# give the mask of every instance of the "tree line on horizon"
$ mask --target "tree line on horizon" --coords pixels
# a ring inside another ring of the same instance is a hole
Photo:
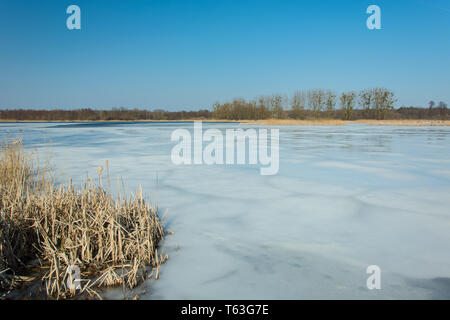
[[[100,121],[119,120],[123,121],[144,120],[180,120],[203,119],[238,120],[256,120],[273,118],[280,119],[296,119],[300,120],[321,119],[338,119],[347,120],[370,119],[382,120],[387,119],[423,119],[444,120],[448,118],[447,103],[430,101],[428,108],[410,107],[393,108],[396,101],[394,93],[386,88],[374,88],[362,90],[358,92],[352,91],[344,92],[339,95],[334,91],[322,89],[303,90],[297,91],[290,97],[279,94],[258,97],[252,100],[248,100],[241,98],[236,98],[229,102],[214,104],[212,111],[206,109],[195,111],[169,111],[158,109],[153,111],[138,109],[114,108],[110,110],[97,110],[89,108],[70,110],[58,109],[52,110],[14,109],[0,110],[0,120],[35,121]]]
[[[189,111],[177,111],[171,112],[157,109],[153,111],[137,109],[115,108],[108,110],[97,110],[89,108],[66,110],[62,109],[48,110],[22,109],[0,110],[0,120],[36,121],[104,121],[119,120],[123,121],[146,120],[186,120],[200,118],[211,118],[211,113],[209,110]]]
[[[432,100],[428,109],[415,107],[402,107],[395,110],[394,105],[397,101],[393,92],[384,88],[374,88],[358,91],[343,92],[339,95],[334,91],[322,89],[315,89],[295,92],[291,98],[285,95],[277,94],[266,96],[261,96],[250,101],[240,98],[236,98],[231,102],[213,104],[213,117],[217,119],[240,120],[253,120],[274,118],[279,119],[289,118],[302,120],[311,119],[340,119],[344,120],[373,119],[379,120],[390,119],[447,119],[448,115],[447,104],[441,101],[436,109],[435,104]]]

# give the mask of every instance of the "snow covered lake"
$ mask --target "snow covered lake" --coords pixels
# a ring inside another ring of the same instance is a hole
[[[161,267],[159,280],[151,282],[142,298],[155,299],[365,299],[450,299],[450,127],[397,127],[354,125],[325,127],[280,126],[280,167],[277,176],[261,176],[256,165],[212,166],[208,165],[176,166],[171,161],[171,150],[176,143],[171,141],[171,133],[178,128],[193,129],[193,123],[141,123],[0,123],[0,139],[23,136],[25,148],[41,153],[41,160],[50,153],[61,182],[67,182],[70,177],[80,183],[86,176],[97,177],[97,168],[109,161],[112,188],[116,188],[118,177],[122,177],[129,193],[141,186],[148,197],[163,213],[167,208],[166,227],[175,233],[166,237],[163,248],[169,255],[169,261]],[[366,285],[368,265],[378,265],[381,270],[381,290],[369,290]],[[255,128],[231,123],[203,123],[204,128]],[[110,297],[121,298],[121,293],[111,289]]]

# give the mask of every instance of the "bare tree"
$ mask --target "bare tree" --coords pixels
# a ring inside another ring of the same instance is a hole
[[[442,101],[440,103],[439,101],[438,107],[441,108],[446,109],[447,108],[447,104]]]
[[[351,120],[353,112],[354,107],[355,105],[356,95],[353,91],[348,93],[342,93],[341,97],[340,98],[341,106],[344,113],[344,120]]]
[[[376,114],[376,118],[379,120],[385,119],[385,114],[386,116],[387,111],[392,110],[395,102],[394,93],[384,88],[375,88],[377,89],[373,89],[374,97],[373,96],[374,101],[374,105]]]
[[[319,116],[324,107],[325,99],[324,95],[324,91],[320,89],[315,89],[313,90],[309,90],[308,93],[308,100],[309,108],[313,111],[314,117],[315,119],[319,118]]]
[[[280,119],[284,118],[283,101],[284,100],[282,95],[276,94],[275,93],[272,97],[271,102],[271,106],[272,114],[274,118]]]
[[[306,98],[306,93],[303,91],[296,91],[293,96],[292,98],[291,105],[291,113],[293,118],[296,119],[300,119],[304,118],[304,111],[306,104],[307,96]]]
[[[330,118],[334,110],[336,103],[336,95],[333,91],[327,90],[329,91],[325,91],[325,102],[327,113],[327,117]]]
[[[257,114],[257,119],[266,119],[270,117],[270,113],[269,106],[265,97],[264,96],[260,96],[258,99]]]
[[[435,105],[435,102],[432,100],[428,103],[429,107],[430,112]]]
[[[432,110],[435,105],[435,101],[431,100],[428,104],[429,106],[428,113],[431,118],[432,115]]]
[[[438,106],[440,114],[440,119],[442,120],[446,120],[447,118],[447,104],[442,101],[440,102],[439,102]]]
[[[359,104],[363,111],[363,116],[366,118],[370,118],[370,115],[373,102],[374,98],[374,90],[372,89],[364,89],[366,90],[362,90],[359,94]]]

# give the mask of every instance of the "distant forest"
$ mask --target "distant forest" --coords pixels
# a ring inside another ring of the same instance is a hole
[[[239,120],[253,120],[274,118],[281,119],[298,119],[302,120],[321,119],[340,119],[344,120],[375,119],[381,120],[388,119],[396,120],[401,119],[415,119],[444,120],[448,119],[449,113],[446,103],[430,101],[427,107],[406,107],[394,108],[396,100],[393,92],[383,88],[375,88],[363,90],[359,92],[344,92],[339,95],[330,90],[317,89],[304,91],[296,91],[292,97],[278,94],[267,96],[261,96],[249,101],[241,98],[237,98],[223,104],[215,103],[212,110],[186,111],[144,110],[123,108],[108,110],[98,110],[89,108],[72,110],[65,110],[61,109],[51,110],[20,109],[8,110],[0,110],[0,120],[35,121],[97,121],[120,120],[124,121],[141,120],[181,120],[204,119]]]

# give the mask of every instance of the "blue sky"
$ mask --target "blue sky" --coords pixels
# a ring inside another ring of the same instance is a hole
[[[53,0],[0,0],[0,108],[77,108],[81,107],[108,108],[116,107],[161,108],[169,110],[208,108],[216,101],[226,101],[234,97],[253,98],[259,95],[277,93],[290,95],[298,89],[321,88],[343,91],[382,86],[394,90],[399,101],[397,105],[425,106],[429,100],[450,102],[450,2],[446,0],[335,1],[311,0],[127,0]],[[371,31],[366,28],[366,8],[371,4],[380,5],[382,13],[382,30]],[[70,31],[66,27],[66,9],[72,3],[81,7],[82,29]]]

